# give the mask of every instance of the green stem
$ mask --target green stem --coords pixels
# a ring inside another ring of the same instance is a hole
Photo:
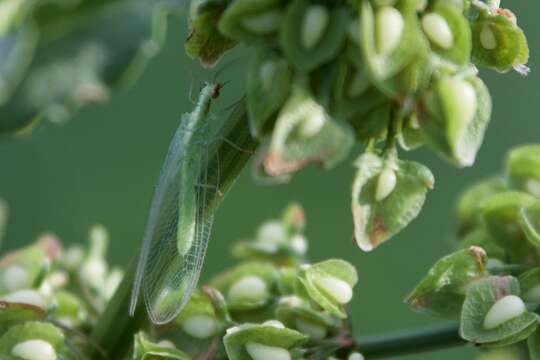
[[[132,261],[122,282],[113,296],[103,314],[99,319],[91,335],[93,340],[101,349],[108,359],[120,360],[126,357],[130,350],[133,342],[133,335],[149,325],[144,306],[138,306],[134,316],[130,317],[128,313],[132,285],[136,267],[136,261]],[[213,182],[219,184],[219,191],[209,203],[210,210],[216,209],[223,200],[223,196],[232,186],[259,145],[258,141],[250,136],[244,101],[237,104],[226,121],[223,133],[226,140],[219,141],[214,150],[217,154],[209,167],[213,169],[219,168],[219,172],[213,172],[210,176],[219,176],[219,181]],[[96,358],[98,353],[93,354]]]
[[[458,330],[459,328],[457,324],[452,324],[422,329],[405,331],[387,334],[379,336],[374,336],[357,339],[356,344],[360,352],[368,359],[383,358],[400,355],[438,350],[451,347],[464,345],[468,343],[460,337]]]

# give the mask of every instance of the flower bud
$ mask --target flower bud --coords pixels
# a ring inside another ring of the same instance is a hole
[[[450,49],[454,44],[454,36],[445,18],[437,13],[431,13],[424,16],[421,21],[422,27],[425,33],[431,42],[440,47],[444,49]]]
[[[490,27],[489,25],[484,25],[481,30],[480,33],[480,42],[482,46],[483,47],[487,50],[492,50],[496,48],[497,46],[497,40],[493,31]]]
[[[37,339],[32,339],[21,342],[17,344],[12,348],[11,353],[14,356],[26,360],[56,360],[57,356],[56,351],[50,343],[43,340]]]
[[[42,309],[46,309],[46,304],[45,300],[41,294],[35,290],[26,289],[24,290],[19,290],[0,297],[0,301],[6,301],[4,302],[27,304],[32,305],[38,307]]]
[[[301,44],[308,50],[313,48],[319,41],[323,35],[328,25],[329,19],[328,9],[321,5],[311,5],[306,9],[303,20],[301,36]]]
[[[271,33],[277,30],[279,26],[282,19],[282,13],[278,10],[271,10],[262,13],[246,17],[241,20],[243,26],[248,30],[254,33],[260,34],[262,35]]]
[[[330,276],[321,276],[314,279],[317,287],[324,291],[327,295],[331,297],[337,302],[341,304],[345,304],[349,302],[352,298],[352,287],[346,282],[336,277]]]
[[[303,235],[297,234],[292,237],[291,242],[291,246],[296,253],[302,255],[304,255],[307,251],[308,245],[306,239]]]
[[[323,326],[316,324],[312,322],[305,321],[301,319],[296,319],[295,323],[298,330],[303,333],[309,336],[313,340],[320,340],[326,337],[327,333],[327,329]]]
[[[364,356],[360,353],[356,352],[352,352],[347,359],[348,360],[365,360]]]
[[[390,167],[385,167],[379,175],[376,188],[375,197],[375,201],[381,201],[388,197],[392,192],[395,188],[397,181],[396,172]]]
[[[228,292],[228,296],[231,301],[250,301],[257,302],[263,300],[267,297],[268,293],[267,287],[265,282],[260,277],[254,276],[245,276],[240,279],[233,284],[230,288]]]
[[[464,80],[456,78],[449,79],[448,88],[451,96],[455,99],[459,99],[459,107],[460,108],[456,109],[459,115],[457,120],[461,122],[464,128],[473,120],[476,114],[477,108],[477,103],[476,92],[473,86],[468,82]]]
[[[486,330],[490,330],[495,328],[510,320],[514,319],[522,314],[527,310],[524,303],[520,297],[513,295],[509,295],[502,298],[492,305],[485,317],[483,325]]]
[[[376,17],[376,47],[378,52],[383,55],[391,53],[398,45],[402,36],[404,25],[404,21],[400,12],[396,9],[389,6],[385,6],[378,10]]]
[[[23,267],[17,265],[13,265],[8,267],[4,270],[2,279],[5,287],[8,291],[13,291],[21,289],[30,287],[31,283],[28,273]]]
[[[217,330],[217,324],[214,318],[206,315],[195,315],[186,318],[181,325],[183,330],[189,335],[195,338],[200,339],[205,339],[209,338],[215,334]]]
[[[290,360],[291,358],[289,351],[283,348],[271,346],[253,342],[248,342],[246,345],[246,350],[253,360]]]
[[[286,239],[287,235],[285,230],[280,222],[276,221],[271,221],[263,224],[259,229],[257,233],[257,240],[261,242],[274,244],[283,243]]]

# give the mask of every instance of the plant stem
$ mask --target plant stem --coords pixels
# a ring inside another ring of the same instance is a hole
[[[410,330],[376,336],[373,336],[357,339],[356,344],[360,352],[368,359],[382,358],[413,353],[417,353],[437,350],[450,347],[464,345],[468,343],[459,336],[458,324],[452,324],[416,330]]]
[[[136,261],[132,261],[121,283],[97,323],[91,336],[93,340],[101,349],[108,359],[120,360],[128,354],[133,343],[133,335],[140,330],[144,329],[150,325],[144,306],[139,305],[133,317],[128,314],[132,285],[136,267]],[[216,155],[209,168],[215,169],[219,168],[219,172],[212,172],[209,176],[219,177],[219,181],[211,182],[219,184],[219,192],[208,203],[209,210],[204,213],[210,213],[217,208],[222,201],[224,196],[234,183],[259,145],[258,141],[251,136],[247,122],[247,116],[244,101],[236,105],[234,109],[226,120],[223,132],[224,140],[218,142],[214,151]],[[95,358],[100,354],[94,353]]]

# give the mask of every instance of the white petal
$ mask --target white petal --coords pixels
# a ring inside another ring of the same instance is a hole
[[[26,360],[56,360],[57,358],[56,352],[51,344],[43,340],[36,339],[34,340],[28,340],[17,344],[12,348],[11,353],[12,355],[20,358]]]
[[[378,10],[376,17],[376,46],[380,54],[385,55],[391,53],[398,45],[401,39],[404,26],[404,21],[402,15],[397,9],[389,6],[385,6]]]
[[[19,290],[0,297],[0,300],[6,302],[27,304],[39,307],[43,309],[47,308],[45,300],[41,294],[35,290],[26,289],[24,290]]]
[[[353,294],[351,286],[346,282],[336,277],[330,276],[321,276],[314,279],[315,284],[322,290],[330,296],[336,301],[341,304],[348,303],[352,298]]]
[[[436,13],[431,13],[424,16],[421,21],[422,27],[431,42],[440,47],[444,49],[450,49],[454,44],[454,36],[445,18],[440,15]]]
[[[283,348],[271,346],[253,342],[246,343],[246,350],[253,360],[290,360],[291,358],[289,351]]]
[[[217,325],[215,319],[209,316],[203,315],[195,315],[187,318],[183,321],[181,325],[183,330],[189,335],[196,338],[201,339],[205,339],[210,337],[215,334],[217,329]]]
[[[229,299],[233,301],[259,301],[264,299],[267,295],[267,290],[266,283],[260,277],[254,276],[245,276],[240,279],[233,284],[229,289],[228,294]]]

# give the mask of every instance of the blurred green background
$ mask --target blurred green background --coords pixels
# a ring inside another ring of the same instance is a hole
[[[89,225],[103,223],[111,233],[110,258],[113,263],[124,265],[135,255],[141,239],[153,188],[169,143],[181,114],[192,107],[187,97],[191,83],[197,89],[203,80],[212,80],[213,73],[199,71],[199,65],[184,56],[185,20],[172,19],[167,44],[134,88],[116,92],[109,103],[84,109],[68,124],[61,126],[44,123],[28,137],[0,139],[0,195],[10,203],[11,213],[4,249],[31,243],[43,231],[53,231],[66,243],[85,242]],[[455,222],[454,205],[457,194],[473,181],[500,171],[506,150],[519,143],[540,141],[540,120],[537,115],[540,102],[540,62],[536,56],[540,51],[539,2],[521,1],[510,4],[516,14],[530,41],[532,73],[525,79],[514,73],[504,75],[482,70],[482,75],[490,87],[494,102],[494,116],[475,166],[470,169],[455,169],[424,149],[401,155],[427,164],[436,175],[436,189],[430,193],[420,217],[392,241],[369,254],[362,253],[352,242],[352,223],[350,211],[350,188],[354,170],[352,163],[359,150],[334,171],[323,172],[316,168],[306,169],[287,185],[267,186],[255,184],[247,170],[230,193],[218,213],[204,269],[206,276],[228,266],[233,260],[228,256],[230,244],[237,239],[250,236],[261,221],[278,215],[289,201],[298,201],[306,208],[312,260],[319,260],[331,257],[342,257],[356,265],[360,278],[352,308],[355,328],[359,334],[372,334],[430,324],[437,321],[408,311],[402,300],[434,261],[453,248]],[[219,81],[232,80],[225,90],[226,96],[214,110],[218,113],[239,98],[243,87],[247,57],[235,53],[228,57],[240,60],[220,74]],[[400,359],[473,359],[475,351],[469,347],[440,352],[409,356]]]

